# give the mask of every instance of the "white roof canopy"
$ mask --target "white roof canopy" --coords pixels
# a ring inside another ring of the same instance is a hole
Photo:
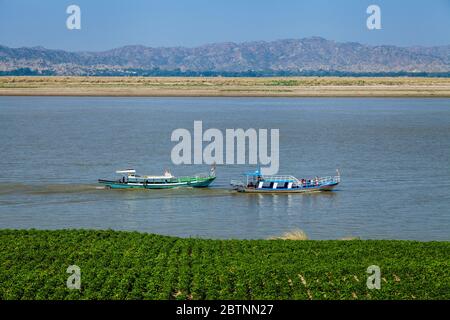
[[[116,171],[116,173],[121,174],[135,174],[136,172],[136,170],[132,169],[128,169],[126,170],[120,170]]]

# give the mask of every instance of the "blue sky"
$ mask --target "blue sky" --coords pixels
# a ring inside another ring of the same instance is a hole
[[[77,51],[98,51],[126,45],[139,44],[150,46],[195,46],[213,42],[269,40],[318,36],[337,41],[354,41],[369,44],[390,44],[403,46],[418,45],[430,46],[450,44],[450,0],[312,0],[308,1],[296,0],[131,0],[124,1],[116,0],[0,0],[0,44],[13,47],[30,46],[43,46],[49,48]],[[366,26],[366,8],[371,4],[377,4],[381,8],[382,30],[368,30]],[[72,4],[78,4],[81,9],[81,30],[68,30],[65,23],[68,16],[65,9]]]

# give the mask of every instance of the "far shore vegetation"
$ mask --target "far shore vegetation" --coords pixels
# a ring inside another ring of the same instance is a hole
[[[0,80],[0,96],[153,96],[220,97],[306,97],[450,97],[450,77],[333,77],[321,77],[317,76],[305,77],[158,77],[131,76],[127,77],[31,76],[2,76]]]

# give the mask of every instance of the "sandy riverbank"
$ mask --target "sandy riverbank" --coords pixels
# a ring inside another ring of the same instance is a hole
[[[345,97],[450,97],[450,78],[400,78],[386,77],[382,78],[374,77],[309,77],[267,78],[181,77],[0,77],[0,96],[141,96],[156,97],[160,96],[185,97]]]

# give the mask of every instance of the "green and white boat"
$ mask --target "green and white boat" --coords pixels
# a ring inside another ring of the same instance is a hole
[[[132,169],[122,170],[116,171],[116,173],[122,175],[122,178],[115,180],[109,180],[99,179],[98,182],[109,189],[165,189],[185,187],[200,188],[209,186],[216,178],[215,171],[215,167],[213,166],[208,174],[200,174],[192,176],[177,177],[173,176],[167,169],[162,176],[153,176],[147,175],[141,176],[136,174],[136,170]]]

